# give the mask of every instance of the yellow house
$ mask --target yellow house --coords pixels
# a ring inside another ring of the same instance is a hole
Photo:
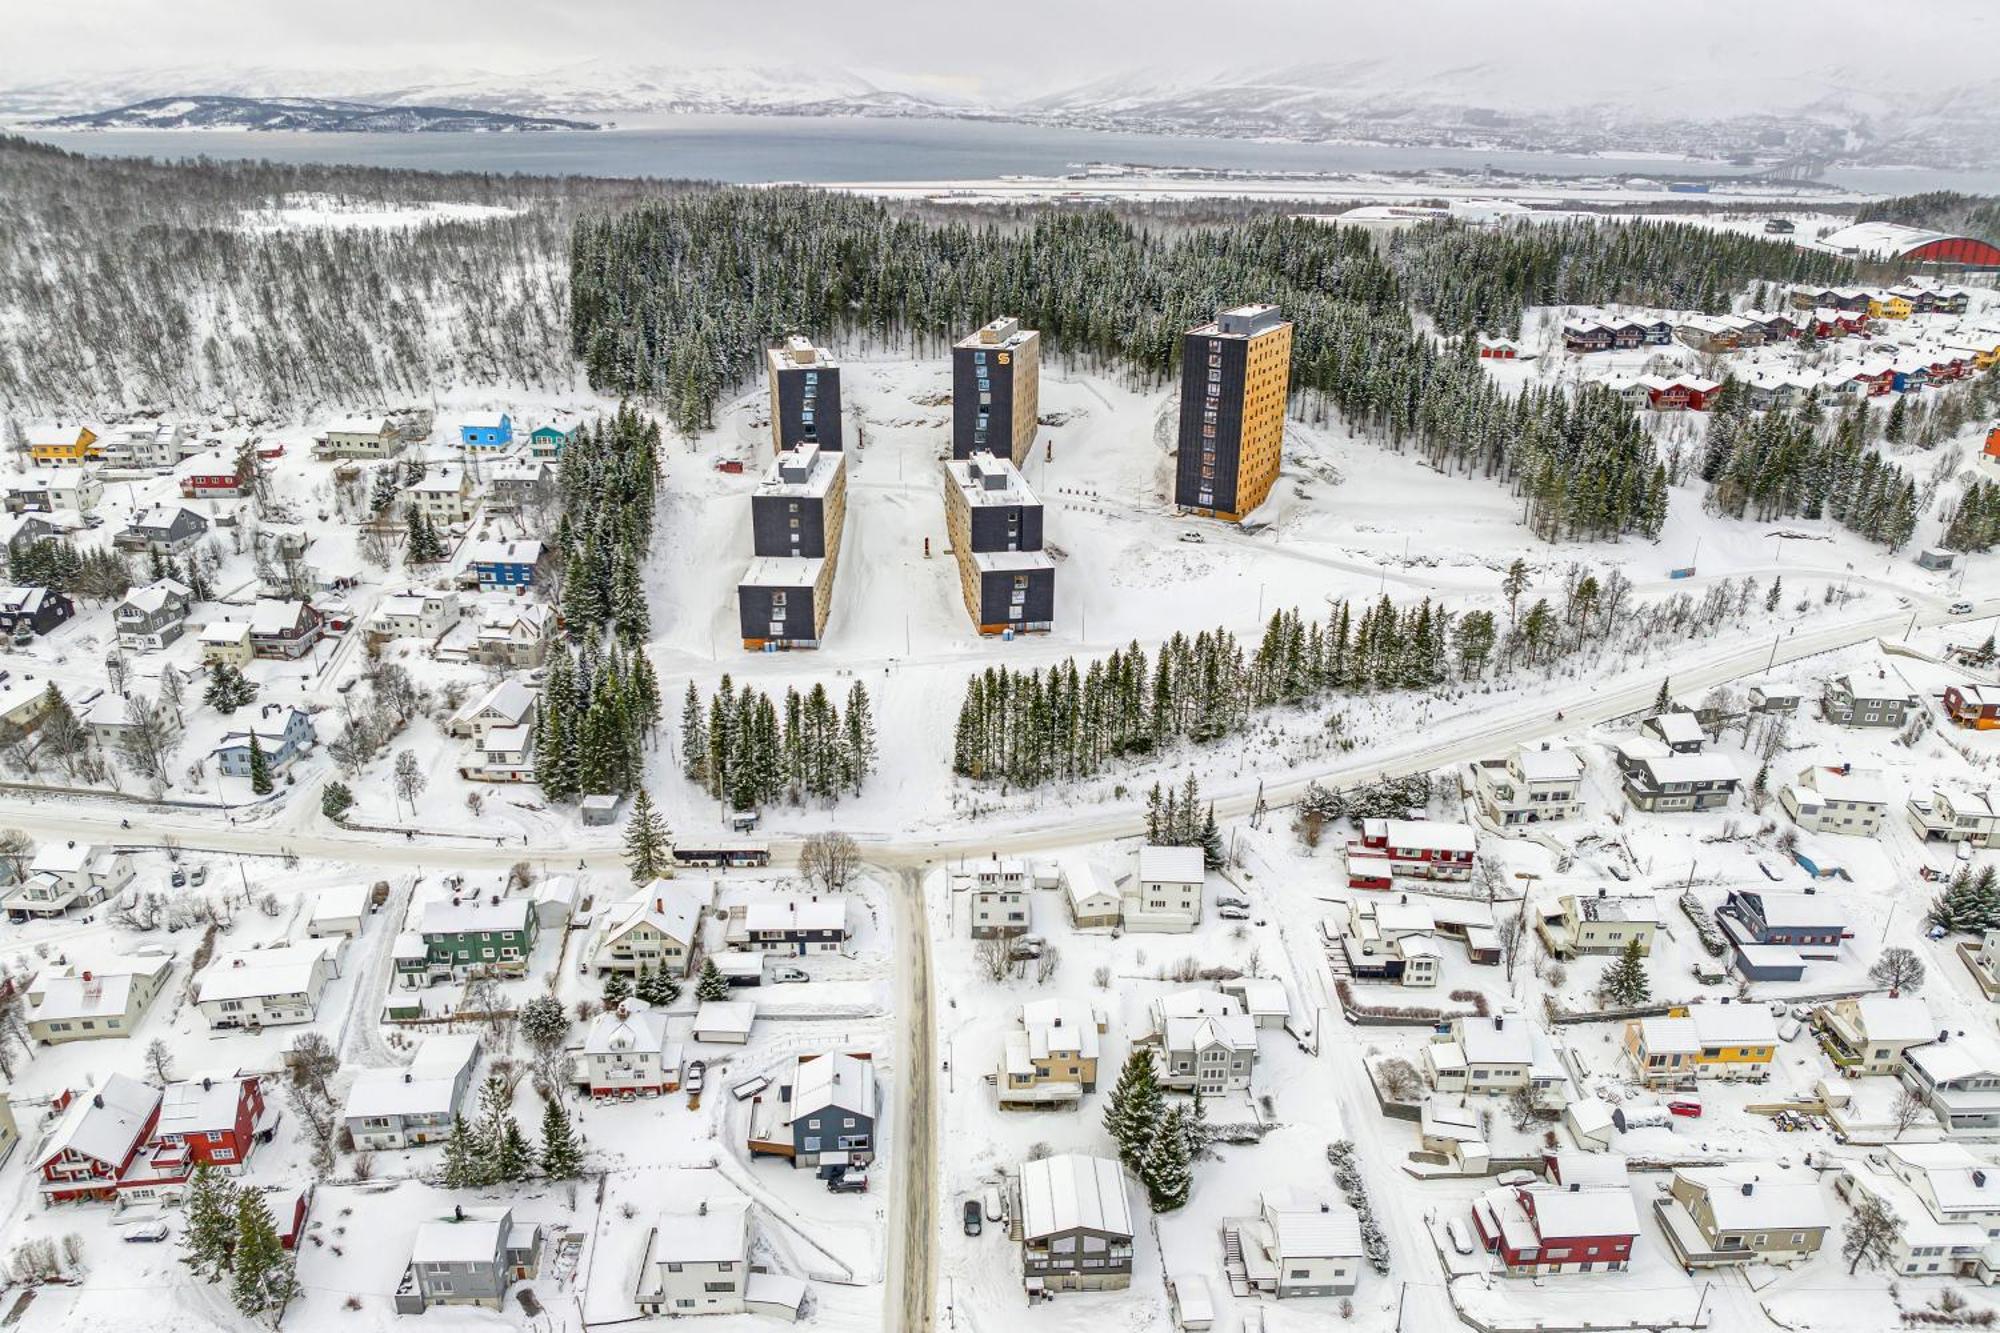
[[[1775,1056],[1778,1039],[1775,1023],[1768,1011],[1756,1005],[1707,1003],[1671,1009],[1667,1017],[1636,1019],[1627,1024],[1625,1044],[1628,1060],[1643,1083],[1680,1082],[1690,1078],[1759,1079],[1767,1075]]]
[[[1912,311],[1911,303],[1905,298],[1888,293],[1871,293],[1868,299],[1868,313],[1871,318],[1879,318],[1901,320],[1910,318]]]
[[[73,427],[54,427],[36,431],[29,437],[29,450],[35,465],[78,465],[103,458],[96,433],[83,425]]]

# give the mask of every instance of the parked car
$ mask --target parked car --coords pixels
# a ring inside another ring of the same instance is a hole
[[[1251,915],[1247,908],[1232,906],[1224,906],[1219,908],[1218,913],[1219,917],[1226,920],[1249,920]]]
[[[1446,1227],[1447,1233],[1453,1248],[1458,1254],[1469,1256],[1475,1252],[1469,1228],[1462,1218],[1452,1217],[1447,1220]]]
[[[703,1060],[693,1060],[686,1066],[683,1082],[683,1089],[690,1093],[699,1093],[704,1087],[706,1066]]]
[[[189,874],[189,884],[195,887],[200,887],[205,883],[208,873],[208,867],[204,864],[195,866]]]
[[[164,1220],[154,1219],[149,1221],[133,1224],[123,1229],[122,1240],[128,1243],[154,1243],[166,1241],[169,1233],[168,1226]]]
[[[1012,940],[1009,947],[1011,955],[1017,959],[1035,959],[1041,957],[1045,947],[1045,941],[1038,935],[1023,935]]]
[[[1952,603],[1948,609],[1951,615],[1971,615],[1974,608],[1971,600],[1961,599]]]
[[[848,1167],[838,1174],[827,1178],[827,1190],[833,1193],[861,1193],[868,1191],[868,1174],[865,1168],[855,1167]]]
[[[1524,1169],[1516,1169],[1499,1173],[1495,1178],[1496,1183],[1503,1186],[1518,1186],[1532,1183],[1539,1179],[1536,1172]]]
[[[171,873],[170,883],[174,888],[184,887],[187,883],[187,876],[184,870],[177,868]]]
[[[1220,908],[1239,908],[1247,910],[1250,906],[1247,900],[1238,896],[1228,895],[1221,895],[1216,898],[1216,905]]]
[[[998,1186],[987,1186],[982,1195],[982,1203],[985,1219],[991,1222],[1001,1222],[1005,1216],[1004,1202]]]
[[[1182,532],[1179,536],[1179,541],[1198,544],[1205,542],[1205,536],[1201,532],[1190,529]]]
[[[1666,1107],[1671,1115],[1688,1118],[1700,1118],[1703,1114],[1703,1105],[1699,1098],[1685,1095],[1669,1100]]]
[[[774,983],[800,983],[809,981],[809,975],[797,967],[781,965],[770,968],[766,975],[766,979]]]
[[[979,1236],[983,1229],[983,1218],[981,1201],[977,1199],[968,1199],[964,1201],[962,1212],[962,1223],[963,1233],[968,1236]]]

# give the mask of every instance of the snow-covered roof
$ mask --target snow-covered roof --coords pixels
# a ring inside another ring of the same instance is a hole
[[[1701,1041],[1696,1027],[1692,1019],[1659,1017],[1637,1019],[1644,1048],[1650,1054],[1693,1054],[1700,1049]]]
[[[1145,845],[1140,848],[1138,856],[1138,876],[1143,882],[1202,883],[1205,878],[1204,854],[1199,847]]]
[[[1115,906],[1118,896],[1104,884],[1095,867],[1080,859],[1066,861],[1064,868],[1064,884],[1073,909],[1080,908],[1100,909],[1108,904]]]
[[[373,418],[349,417],[332,423],[328,428],[328,434],[378,435],[385,434],[390,428],[387,419],[378,417]]]
[[[423,934],[455,934],[468,932],[523,931],[532,912],[532,902],[526,898],[510,897],[493,898],[475,895],[455,900],[444,898],[431,900],[424,905],[420,927]]]
[[[1253,1017],[1260,1015],[1289,1015],[1290,1005],[1282,982],[1268,978],[1243,978],[1225,983],[1230,991],[1240,997],[1245,1012]]]
[[[71,966],[61,974],[39,977],[30,986],[29,1021],[64,1021],[128,1013],[132,1005],[132,982],[136,976],[158,977],[171,966],[170,958],[154,959],[124,958],[108,960],[105,965]]]
[[[1857,1019],[1862,1032],[1870,1042],[1910,1043],[1931,1041],[1938,1035],[1939,1027],[1924,1000],[1916,996],[1868,996],[1853,1001]]]
[[[468,543],[466,565],[489,564],[538,564],[542,557],[543,545],[539,540],[487,539]]]
[[[1668,711],[1649,719],[1648,724],[1662,736],[1669,745],[1694,744],[1705,742],[1706,736],[1697,718],[1691,713],[1676,711]]]
[[[1389,846],[1397,848],[1419,848],[1440,851],[1471,852],[1476,850],[1476,831],[1467,824],[1443,821],[1389,819],[1382,822]]]
[[[1623,894],[1613,895],[1601,889],[1596,895],[1575,895],[1579,918],[1589,921],[1641,923],[1658,923],[1660,917],[1657,902],[1650,893]]]
[[[1734,766],[1725,755],[1706,753],[1689,754],[1669,753],[1645,761],[1655,781],[1663,784],[1705,782],[1723,782],[1736,780],[1738,776]]]
[[[1553,1180],[1563,1186],[1578,1185],[1589,1187],[1626,1187],[1628,1183],[1628,1160],[1621,1153],[1594,1153],[1564,1148],[1553,1155]],[[1589,1097],[1586,1101],[1597,1101],[1601,1107],[1603,1102]]]
[[[29,866],[29,874],[47,873],[66,876],[82,873],[93,868],[100,855],[99,850],[90,844],[70,840],[60,843],[49,843],[40,848]]]
[[[253,634],[276,635],[295,628],[303,616],[306,606],[304,602],[260,598],[253,606],[249,621]]]
[[[698,942],[699,922],[703,904],[694,892],[663,879],[654,879],[631,900],[613,907],[606,920],[603,937],[607,943],[640,925],[649,925],[668,937],[690,946]]]
[[[200,642],[212,644],[237,644],[248,635],[250,628],[248,622],[224,620],[213,622],[201,628],[197,636]]]
[[[741,1262],[746,1256],[748,1233],[748,1202],[740,1197],[724,1199],[703,1199],[695,1210],[664,1213],[659,1216],[651,1257],[657,1263],[702,1263]]]
[[[755,1023],[756,1006],[753,1001],[702,1001],[699,1006],[694,1018],[692,1031],[696,1033],[712,1032],[749,1033]]]
[[[1315,1198],[1302,1191],[1284,1190],[1266,1194],[1263,1199],[1263,1215],[1272,1232],[1275,1251],[1285,1260],[1317,1258],[1358,1258],[1364,1253],[1358,1219],[1348,1205]]]
[[[583,1048],[588,1055],[642,1052],[658,1055],[665,1053],[672,1044],[668,1038],[668,1024],[665,1012],[651,1008],[645,1001],[627,999],[596,1017],[586,1036]]]
[[[1046,1059],[1052,1054],[1072,1053],[1095,1060],[1099,1053],[1099,1036],[1096,1018],[1087,1004],[1070,998],[1059,998],[1031,1001],[1022,1006],[1020,1020],[1028,1040],[1029,1053],[1034,1060]]]
[[[144,1131],[160,1101],[161,1091],[120,1073],[113,1073],[97,1088],[76,1091],[43,1144],[40,1162],[46,1163],[69,1150],[98,1161],[121,1165]]]
[[[1611,1187],[1582,1185],[1529,1185],[1523,1189],[1532,1202],[1539,1233],[1545,1239],[1592,1236],[1635,1235],[1640,1229],[1631,1191],[1622,1183]]]
[[[830,1052],[811,1057],[800,1057],[793,1073],[791,1115],[796,1119],[830,1107],[872,1116],[877,1113],[877,1096],[873,1061],[842,1052]]]
[[[1239,1000],[1211,987],[1193,987],[1156,997],[1153,1001],[1153,1010],[1156,1018],[1163,1023],[1166,1019],[1241,1015],[1243,1011]]]
[[[453,724],[470,722],[489,709],[517,725],[527,718],[536,705],[537,692],[523,680],[510,678],[499,682],[484,693],[461,706],[450,720]]]
[[[189,601],[194,594],[187,586],[172,579],[162,579],[143,587],[130,591],[122,604],[152,614],[164,609],[171,600]]]
[[[1749,1004],[1725,1005],[1707,1003],[1689,1006],[1689,1017],[1703,1046],[1730,1045],[1776,1045],[1778,1037],[1775,1021],[1767,1009],[1759,1005]]]
[[[1886,221],[1872,221],[1857,223],[1822,235],[1818,243],[1824,248],[1839,251],[1853,251],[1865,256],[1899,257],[1928,244],[1955,239],[1953,234],[1929,229],[1913,227]]]
[[[343,1110],[344,1118],[355,1119],[410,1115],[440,1115],[454,1110],[459,1077],[476,1057],[480,1043],[473,1034],[436,1034],[423,1038],[409,1066],[365,1070],[358,1074],[348,1093]]]
[[[1739,890],[1742,897],[1753,897],[1758,900],[1760,915],[1768,926],[1790,928],[1819,927],[1841,924],[1846,918],[1839,906],[1823,895],[1792,892],[1768,892],[1760,890]]]
[[[1974,1156],[1963,1144],[1952,1142],[1890,1145],[1886,1150],[1890,1158],[1903,1168],[1903,1175],[1922,1175],[1938,1209],[1945,1212],[2000,1211],[2000,1166]]]
[[[1372,915],[1380,932],[1427,933],[1435,929],[1435,917],[1427,900],[1420,897],[1394,902],[1367,900],[1361,905],[1365,908],[1372,907]]]
[[[1764,1164],[1700,1168],[1677,1168],[1676,1175],[1702,1188],[1706,1192],[1717,1231],[1769,1231],[1819,1228],[1828,1225],[1826,1207],[1817,1183]]]
[[[1933,1083],[1941,1083],[1978,1075],[2000,1075],[2000,1052],[1981,1037],[1960,1037],[1947,1043],[1934,1043],[1907,1049],[1902,1056],[1906,1061],[1921,1068]]]
[[[254,1080],[237,1076],[204,1076],[170,1083],[163,1092],[157,1130],[160,1135],[187,1135],[232,1129],[236,1123],[244,1086]]]
[[[507,414],[494,411],[468,413],[459,420],[462,427],[473,429],[499,429],[505,424],[510,424]]]
[[[500,1252],[511,1229],[511,1211],[504,1208],[492,1209],[465,1209],[463,1219],[438,1219],[423,1223],[416,1231],[410,1257],[413,1264],[457,1264],[492,1263]]]
[[[1061,1154],[1023,1163],[1020,1169],[1023,1238],[1034,1240],[1081,1228],[1127,1237],[1134,1233],[1121,1170],[1117,1162],[1081,1154]]]
[[[1195,1051],[1218,1045],[1233,1051],[1255,1052],[1258,1046],[1256,1025],[1250,1017],[1241,1013],[1217,1016],[1168,1018],[1161,1033],[1164,1047],[1170,1051]]]
[[[314,922],[362,917],[365,913],[370,889],[359,882],[355,882],[322,888],[315,900],[310,918]]]
[[[327,942],[314,941],[282,947],[233,951],[220,954],[202,974],[197,983],[196,998],[198,1003],[313,993],[315,979],[323,984]]]
[[[1510,1022],[1497,1017],[1470,1017],[1459,1020],[1456,1035],[1469,1063],[1482,1065],[1509,1064],[1530,1065],[1533,1061],[1533,1047],[1528,1023],[1517,1016]]]
[[[1843,772],[1840,767],[1822,766],[1807,770],[1807,779],[1815,790],[1827,799],[1882,805],[1886,805],[1891,798],[1880,774],[1872,771],[1857,771],[1850,768]]]
[[[1531,782],[1568,780],[1580,776],[1583,770],[1582,761],[1569,746],[1523,745],[1516,752],[1516,765],[1523,779]]]
[[[753,932],[847,930],[847,906],[844,898],[800,902],[796,900],[752,902],[744,910],[744,927]]]

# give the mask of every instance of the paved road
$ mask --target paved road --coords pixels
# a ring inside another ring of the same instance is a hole
[[[928,923],[922,898],[924,874],[918,869],[905,869],[892,891],[897,917],[897,953],[902,1022],[898,1025],[900,1086],[904,1095],[898,1118],[898,1147],[894,1167],[897,1193],[890,1226],[890,1256],[885,1297],[890,1326],[908,1333],[922,1333],[932,1327],[935,1308],[937,1207],[935,1051]]]

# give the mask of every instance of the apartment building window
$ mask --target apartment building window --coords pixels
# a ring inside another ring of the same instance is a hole
[[[774,591],[771,595],[771,605],[775,608],[783,608],[786,604],[788,594],[784,591]]]

